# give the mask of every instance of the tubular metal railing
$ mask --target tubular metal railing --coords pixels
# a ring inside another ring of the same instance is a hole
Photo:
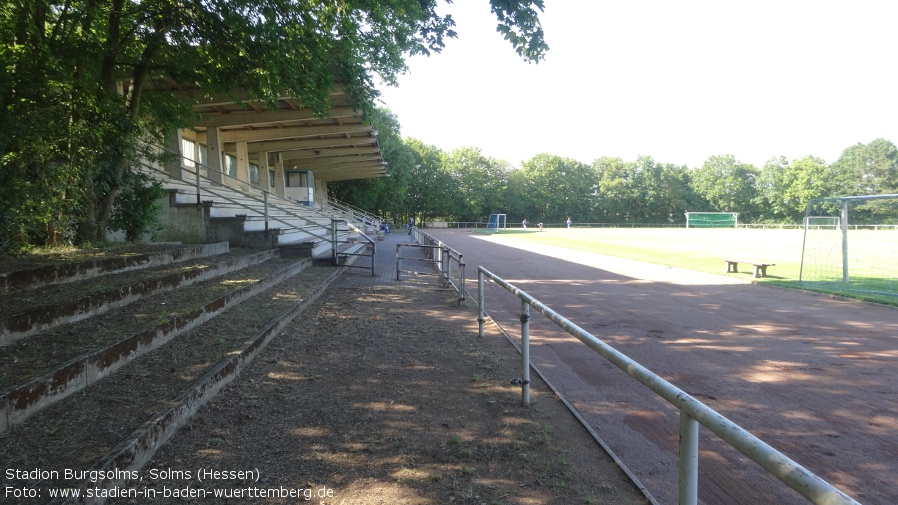
[[[381,216],[377,216],[357,207],[332,197],[328,197],[327,202],[328,207],[333,208],[345,216],[349,216],[349,220],[360,224],[364,226],[372,226],[376,227],[378,223],[382,223],[386,220]]]
[[[409,232],[415,240],[415,244],[397,244],[396,257],[396,281],[400,280],[400,266],[401,260],[422,261],[431,263],[439,267],[440,275],[448,281],[458,294],[458,304],[464,303],[466,294],[465,285],[465,264],[461,253],[416,227],[412,227]],[[401,257],[400,252],[402,247],[413,247],[425,251],[425,258]]]
[[[485,312],[484,283],[487,278],[521,299],[521,348],[523,377],[520,382],[522,387],[522,404],[529,405],[529,380],[530,376],[529,343],[530,306],[652,391],[678,409],[680,413],[679,432],[679,505],[694,505],[698,504],[698,483],[699,425],[705,427],[785,484],[813,503],[820,505],[860,505],[858,502],[731,421],[628,357],[579,327],[530,295],[480,266],[478,272],[479,316],[479,335],[484,336]]]
[[[269,231],[271,222],[277,223],[282,231],[301,231],[318,240],[332,242],[329,236],[330,227],[301,214],[295,210],[299,204],[291,200],[261,188],[248,182],[240,180],[226,173],[168,150],[162,150],[167,154],[189,162],[191,164],[179,163],[180,167],[183,172],[191,175],[196,194],[196,202],[198,206],[202,205],[202,191],[231,205],[257,213],[259,205],[262,209],[261,215],[264,220],[264,230]],[[169,174],[165,169],[142,162],[144,168],[169,178]],[[224,189],[232,191],[254,202],[253,206],[234,199]],[[216,173],[221,179],[217,180],[201,174],[204,169],[207,174]],[[285,219],[293,219],[302,222],[303,226],[299,227],[290,223]],[[331,216],[321,215],[322,219],[331,219]],[[272,211],[279,213],[276,217],[272,215]],[[224,183],[229,180],[231,184]]]
[[[372,276],[376,275],[375,270],[376,248],[376,242],[371,238],[345,219],[332,219],[331,227],[332,239],[332,260],[334,265],[340,265],[339,256],[371,257],[371,261],[370,268]],[[349,229],[359,234],[363,239],[367,241],[371,249],[371,254],[365,254],[356,252],[349,250],[340,252],[338,249],[338,244],[351,244],[351,242],[338,240],[339,234],[338,223],[343,223],[347,225]],[[356,266],[351,262],[347,261],[343,266],[359,268],[369,268],[365,266]]]

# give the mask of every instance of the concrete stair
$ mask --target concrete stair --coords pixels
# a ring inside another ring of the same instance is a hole
[[[268,247],[292,246],[303,243],[313,243],[314,256],[324,255],[330,248],[332,219],[345,219],[361,228],[364,224],[363,219],[352,213],[343,213],[340,208],[323,209],[307,206],[269,194],[267,217],[263,195],[245,192],[239,188],[223,185],[213,185],[207,183],[200,186],[200,200],[205,209],[208,225],[207,242],[227,241],[233,245],[253,246],[261,243]],[[197,203],[197,190],[194,185],[157,174],[157,178],[170,193],[170,205],[196,208]],[[344,241],[353,233],[343,231],[337,240]]]
[[[264,251],[229,248],[221,245],[202,247],[169,245],[165,250],[144,254],[139,261],[128,260],[130,254],[120,253],[104,259],[103,265],[66,262],[1,272],[6,286],[0,296],[0,304],[7,329],[0,351],[0,457],[6,468],[46,472],[6,480],[7,486],[42,490],[42,498],[28,503],[51,503],[46,490],[52,487],[104,488],[123,482],[122,472],[139,469],[205,403],[252,361],[256,354],[311,302],[345,269],[309,258],[283,258],[277,249]],[[0,503],[19,503],[22,497],[0,495]],[[65,469],[96,473],[66,478]],[[44,319],[34,314],[53,314]]]

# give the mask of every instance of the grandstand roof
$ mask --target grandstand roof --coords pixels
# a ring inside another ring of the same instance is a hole
[[[274,109],[266,102],[244,99],[239,92],[223,96],[203,97],[192,109],[199,117],[191,126],[197,133],[197,140],[204,143],[209,128],[217,128],[223,152],[236,153],[237,142],[246,142],[250,160],[258,160],[267,153],[271,159],[278,154],[284,162],[284,167],[311,170],[317,179],[325,182],[386,176],[387,172],[377,139],[377,132],[359,111],[348,105],[349,101],[342,89],[336,88],[330,95],[333,106],[328,117],[317,117],[311,108],[303,106],[297,99],[286,97],[278,99]]]

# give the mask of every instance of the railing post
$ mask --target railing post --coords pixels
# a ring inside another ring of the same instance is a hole
[[[268,195],[268,191],[263,190],[263,194],[264,222],[264,227],[266,234],[269,229],[269,210]]]
[[[466,300],[465,287],[465,264],[462,259],[462,255],[459,253],[458,263],[459,261],[459,275],[460,297],[460,303]]]
[[[680,415],[679,471],[679,505],[696,505],[698,501],[699,429],[699,423],[681,410]]]
[[[448,246],[443,244],[440,249],[441,269],[441,273],[444,278],[448,279],[450,278],[449,269],[449,258]]]
[[[679,505],[696,505],[698,500],[699,426],[703,426],[812,503],[832,505],[861,505],[857,501],[713,410],[579,327],[534,298],[480,266],[478,272],[479,310],[480,334],[482,338],[485,312],[484,281],[487,277],[521,299],[521,319],[523,378],[515,378],[512,383],[522,385],[522,404],[529,406],[529,323],[531,306],[644,386],[680,410],[679,429],[680,441],[678,459],[679,481]]]
[[[522,341],[521,345],[522,363],[522,406],[530,406],[530,361],[529,357],[530,351],[529,343],[530,311],[530,305],[522,299],[521,304],[521,329]]]
[[[400,279],[400,250],[401,244],[397,244],[396,249],[395,258],[396,256],[396,280],[399,281]]]
[[[338,265],[337,250],[337,220],[332,218],[331,223],[331,233],[332,255],[332,265]]]
[[[200,209],[202,205],[201,198],[201,188],[200,181],[201,183],[200,174],[200,169],[198,164],[195,164],[194,168],[196,177],[196,185],[195,183],[196,191],[196,204],[198,209]]]
[[[478,269],[478,315],[479,333],[479,337],[483,338],[484,334],[485,312],[484,285],[484,273]]]

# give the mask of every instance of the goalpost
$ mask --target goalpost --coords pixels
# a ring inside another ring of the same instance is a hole
[[[734,212],[686,212],[686,228],[736,228],[738,225],[738,213]]]
[[[488,221],[487,226],[487,232],[494,233],[498,233],[500,229],[506,229],[506,214],[491,214]]]
[[[806,216],[804,224],[806,228],[814,229],[815,228],[840,228],[841,219],[840,216]]]
[[[813,199],[808,203],[804,223],[804,233],[799,280],[800,285],[807,287],[819,287],[829,290],[898,295],[898,194],[886,194]]]

